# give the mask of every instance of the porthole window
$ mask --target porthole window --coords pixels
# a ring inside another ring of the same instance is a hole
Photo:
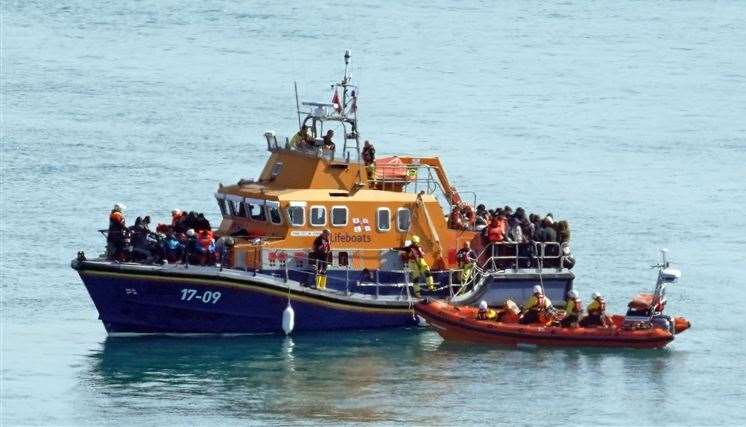
[[[305,208],[302,206],[289,206],[287,210],[288,216],[289,221],[291,225],[296,226],[300,226],[304,225],[305,221]]]
[[[331,217],[333,226],[346,226],[348,222],[348,211],[347,207],[343,206],[334,206],[331,210]]]
[[[326,208],[322,206],[312,206],[310,212],[310,222],[312,226],[326,226]]]
[[[387,208],[377,208],[377,227],[378,231],[384,232],[390,230],[390,210]]]
[[[411,225],[411,214],[409,209],[405,208],[400,208],[397,212],[397,229],[402,232],[408,231]]]

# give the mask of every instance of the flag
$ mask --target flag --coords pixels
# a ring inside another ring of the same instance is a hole
[[[340,101],[337,90],[335,87],[333,96],[331,102],[333,106],[334,109],[339,113],[341,112],[341,108]]]

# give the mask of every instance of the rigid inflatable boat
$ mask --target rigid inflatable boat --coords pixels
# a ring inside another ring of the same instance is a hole
[[[580,347],[600,347],[661,348],[673,341],[675,336],[690,327],[690,322],[683,317],[664,316],[663,311],[665,304],[665,284],[674,282],[681,274],[669,266],[664,254],[664,262],[660,267],[658,282],[654,293],[638,295],[629,304],[629,309],[626,315],[609,315],[610,327],[564,327],[542,324],[525,325],[518,323],[515,318],[511,321],[480,320],[477,307],[455,305],[441,300],[427,299],[416,304],[415,311],[422,317],[446,340],[467,341],[515,346],[522,345]]]

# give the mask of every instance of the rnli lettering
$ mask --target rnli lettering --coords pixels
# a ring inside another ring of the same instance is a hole
[[[332,233],[330,240],[331,243],[369,243],[372,241],[370,235],[353,235],[345,233]]]

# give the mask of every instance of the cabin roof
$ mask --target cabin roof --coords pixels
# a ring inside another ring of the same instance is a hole
[[[417,195],[412,193],[362,189],[352,194],[344,190],[332,189],[297,189],[269,190],[261,184],[246,184],[242,186],[235,185],[223,187],[219,191],[225,194],[234,194],[242,197],[283,201],[306,201],[323,202],[327,201],[334,202],[368,202],[391,203],[410,203],[416,200]],[[434,197],[430,195],[423,195],[424,202],[435,201]]]

